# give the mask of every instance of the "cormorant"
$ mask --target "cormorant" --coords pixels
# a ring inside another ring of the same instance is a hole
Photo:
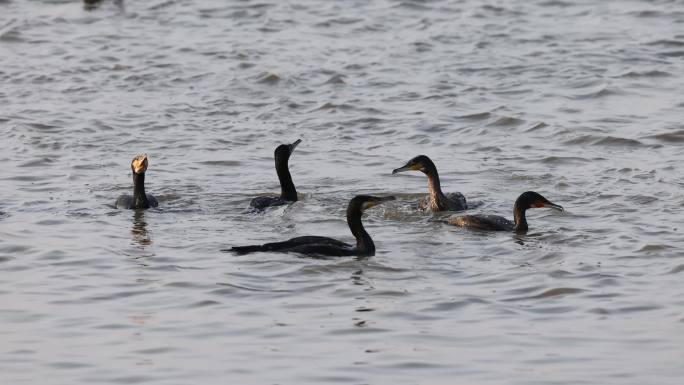
[[[526,218],[526,210],[530,208],[537,208],[546,207],[558,210],[562,212],[564,210],[562,206],[553,203],[538,193],[531,191],[527,191],[520,195],[516,201],[513,208],[514,222],[503,217],[494,215],[473,215],[457,216],[449,218],[444,222],[452,225],[469,228],[492,231],[514,231],[518,233],[526,233],[528,230],[528,224]]]
[[[133,191],[133,195],[123,195],[118,198],[116,202],[116,207],[126,209],[145,209],[158,206],[158,202],[156,198],[150,194],[146,194],[144,185],[145,175],[148,165],[148,161],[147,154],[135,156],[131,162],[131,166],[133,177],[133,183],[134,187]]]
[[[361,218],[363,212],[367,209],[387,201],[394,200],[394,196],[379,197],[364,195],[357,195],[349,202],[347,210],[347,223],[356,240],[356,245],[350,244],[326,237],[316,236],[301,236],[286,241],[247,246],[236,246],[224,251],[231,251],[241,255],[256,252],[289,252],[302,254],[310,256],[373,256],[375,252],[375,246],[373,241],[362,225]]]
[[[421,209],[430,209],[434,212],[443,211],[462,211],[467,209],[466,198],[460,192],[443,194],[439,177],[436,167],[429,157],[423,155],[419,155],[410,160],[407,164],[402,167],[393,170],[393,174],[405,171],[414,170],[423,172],[428,178],[428,188],[429,194],[427,198],[421,199],[419,204]]]
[[[297,146],[301,142],[301,138],[290,144],[281,144],[276,148],[274,153],[276,170],[281,186],[281,196],[261,196],[253,198],[250,202],[250,206],[258,210],[262,210],[268,207],[284,205],[298,200],[297,192],[294,185],[288,166],[288,162],[291,155]]]

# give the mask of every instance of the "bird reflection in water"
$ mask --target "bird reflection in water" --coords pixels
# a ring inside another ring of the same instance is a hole
[[[151,238],[147,230],[147,224],[145,220],[145,214],[144,210],[135,210],[133,218],[133,226],[131,232],[133,238],[133,242],[141,246],[147,246],[152,244]]]

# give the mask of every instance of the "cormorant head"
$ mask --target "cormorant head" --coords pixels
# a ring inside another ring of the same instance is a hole
[[[301,141],[301,139],[299,139],[294,142],[290,144],[282,144],[278,146],[275,150],[274,154],[276,161],[283,160],[287,160]]]
[[[393,175],[400,172],[413,170],[422,172],[426,174],[430,168],[435,168],[434,163],[430,159],[430,158],[425,155],[420,155],[415,157],[410,160],[402,167],[393,170]]]
[[[148,163],[147,154],[141,154],[143,155],[138,155],[134,157],[131,163],[131,168],[134,174],[140,174],[145,173],[146,169],[147,171]]]
[[[365,195],[356,195],[350,202],[348,208],[348,212],[362,212],[377,205],[387,201],[395,200],[396,198],[393,196],[380,197]]]
[[[515,206],[523,210],[530,208],[541,208],[545,207],[554,209],[560,211],[564,211],[563,207],[551,202],[540,194],[532,191],[527,191],[520,195],[516,201]]]

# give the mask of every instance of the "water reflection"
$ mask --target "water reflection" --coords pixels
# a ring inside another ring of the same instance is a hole
[[[145,220],[145,210],[134,210],[133,222],[133,226],[131,232],[133,238],[133,242],[141,246],[147,246],[152,244],[151,238],[147,229],[147,223]]]

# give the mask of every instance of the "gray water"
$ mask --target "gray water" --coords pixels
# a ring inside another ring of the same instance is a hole
[[[671,1],[322,1],[266,1],[174,0],[111,2],[87,11],[81,2],[2,0],[0,14],[0,384],[680,384],[684,375],[684,176],[684,1]],[[413,206],[428,188],[425,176],[416,172],[391,176],[391,171],[420,153],[436,161],[445,191],[459,191],[482,205],[473,211],[511,216],[512,203],[521,192],[533,189],[566,208],[565,215],[543,209],[529,210],[530,232],[526,235],[469,231],[443,225]],[[344,213],[350,197],[362,193],[399,196],[399,200],[370,210],[363,219],[379,250],[373,258],[310,259],[288,254],[230,255],[219,249],[312,234],[351,240]],[[302,201],[258,215],[246,211],[250,198],[279,190],[273,164],[274,147],[303,138],[289,164]],[[131,191],[130,160],[143,151],[149,154],[148,191],[159,198],[161,207],[142,212],[113,209],[116,196]]]

